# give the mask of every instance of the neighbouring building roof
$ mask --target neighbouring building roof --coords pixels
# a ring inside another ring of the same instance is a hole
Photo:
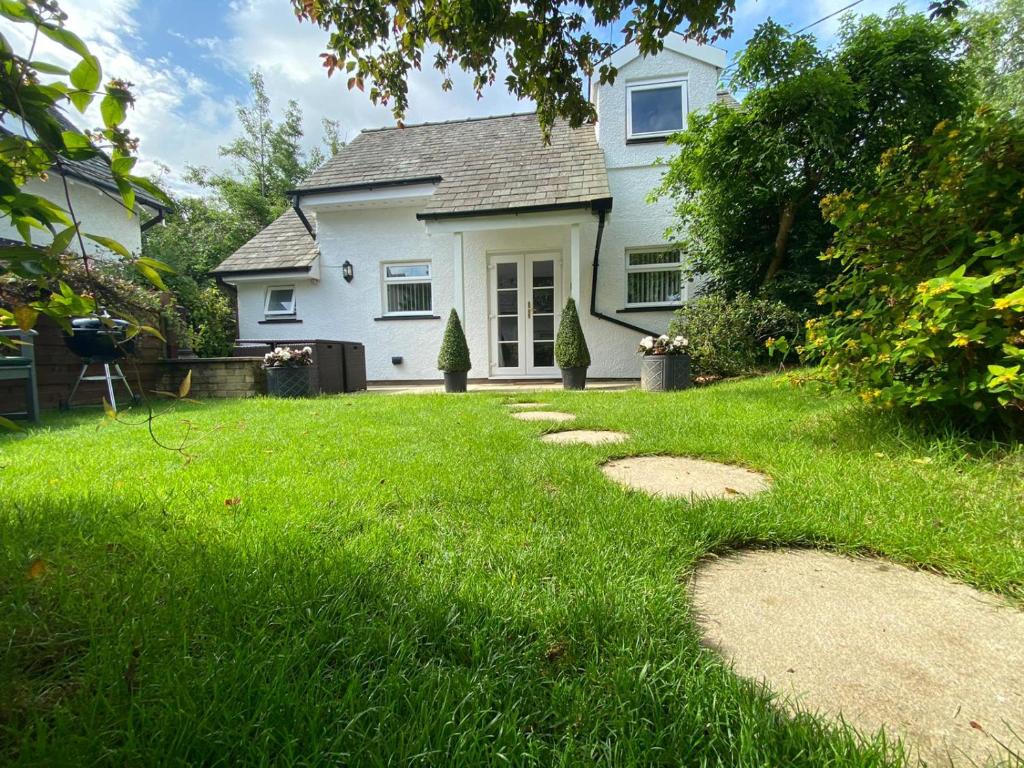
[[[718,103],[723,104],[732,109],[737,110],[741,109],[741,104],[728,90],[719,90],[716,95]]]
[[[222,275],[250,272],[275,272],[308,270],[319,254],[314,239],[295,211],[290,208],[219,265],[211,274]]]
[[[366,130],[311,176],[297,190],[304,193],[340,187],[439,177],[438,186],[419,214],[423,218],[440,216],[554,207],[584,206],[610,198],[604,159],[591,124],[572,130],[565,121],[553,125],[549,144],[544,145],[536,113],[521,114]]]

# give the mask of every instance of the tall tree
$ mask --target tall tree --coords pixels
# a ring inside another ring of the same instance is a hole
[[[476,93],[497,80],[502,64],[509,70],[504,82],[511,94],[536,101],[541,126],[549,126],[555,118],[566,118],[575,127],[597,116],[583,88],[583,79],[596,76],[600,83],[612,82],[617,70],[606,60],[615,47],[601,39],[600,28],[614,27],[623,32],[626,42],[636,41],[642,54],[658,53],[665,35],[678,30],[700,41],[728,35],[736,0],[672,0],[668,2],[626,2],[622,0],[571,0],[557,4],[547,0],[490,0],[486,2],[413,2],[409,0],[292,0],[297,16],[331,32],[327,51],[321,55],[328,76],[341,69],[348,79],[348,87],[363,90],[368,81],[371,101],[391,106],[396,119],[401,120],[408,106],[408,81],[412,71],[422,69],[424,56],[433,58],[432,67],[443,74],[445,91],[453,87],[452,70],[454,66],[472,75]]]
[[[277,217],[290,205],[286,194],[323,162],[324,152],[319,147],[307,153],[303,147],[302,112],[296,102],[290,100],[279,121],[275,119],[262,75],[256,70],[250,74],[251,93],[248,104],[237,107],[241,132],[230,142],[220,148],[221,155],[233,160],[231,169],[214,174],[203,168],[191,168],[187,177],[206,189],[207,195],[178,198],[164,225],[146,231],[143,252],[173,266],[177,273],[167,279],[188,312],[195,350],[202,356],[229,354],[236,333],[230,304],[207,273]],[[324,121],[326,148],[333,153],[340,143],[340,129],[337,121]]]
[[[740,110],[721,105],[692,118],[688,129],[670,140],[681,149],[670,163],[658,193],[674,199],[680,219],[674,235],[688,243],[691,270],[711,277],[710,287],[731,296],[743,292],[780,298],[797,309],[812,306],[814,293],[830,279],[835,267],[818,259],[834,231],[819,211],[822,198],[853,186],[872,172],[888,148],[899,146],[905,138],[926,136],[941,119],[960,113],[971,101],[969,81],[963,66],[955,24],[897,10],[885,17],[871,16],[843,23],[835,50],[823,53],[810,35],[793,35],[771,20],[760,26],[737,62],[732,88],[747,91]]]
[[[968,47],[967,61],[979,90],[979,98],[984,102],[1019,116],[1024,112],[1024,0],[993,0],[983,5],[972,8],[962,15]]]

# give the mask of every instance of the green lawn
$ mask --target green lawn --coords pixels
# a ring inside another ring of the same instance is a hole
[[[686,579],[702,556],[734,547],[779,543],[873,552],[940,571],[1024,601],[1024,452],[923,435],[843,398],[825,398],[768,377],[674,394],[525,392],[513,399],[538,399],[579,415],[575,427],[620,429],[635,436],[627,443],[597,447],[547,445],[535,439],[548,427],[509,418],[506,395],[359,395],[304,401],[235,401],[186,406],[157,423],[158,436],[170,442],[191,421],[190,460],[156,446],[142,427],[105,424],[97,412],[52,417],[45,428],[0,440],[0,763],[46,764],[633,765],[875,765],[900,760],[876,738],[867,742],[808,718],[780,715],[765,692],[732,676],[711,652],[701,649],[687,605]],[[605,457],[653,453],[693,455],[746,464],[773,476],[773,491],[748,500],[687,503],[647,498],[608,483],[597,468]]]

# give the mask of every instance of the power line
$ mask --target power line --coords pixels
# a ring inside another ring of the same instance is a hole
[[[855,0],[844,7],[837,10],[832,13],[827,15],[791,34],[796,35],[801,33],[839,14],[851,9],[865,1],[863,0]]]

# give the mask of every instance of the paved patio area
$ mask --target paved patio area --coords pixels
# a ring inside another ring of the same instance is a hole
[[[494,381],[468,382],[468,392],[506,392],[510,393],[534,391],[562,390],[562,380],[523,380],[521,381]],[[404,383],[370,384],[367,391],[399,394],[418,393],[437,393],[445,391],[442,382],[430,382],[428,383]],[[586,391],[619,391],[639,388],[639,379],[587,380]]]

